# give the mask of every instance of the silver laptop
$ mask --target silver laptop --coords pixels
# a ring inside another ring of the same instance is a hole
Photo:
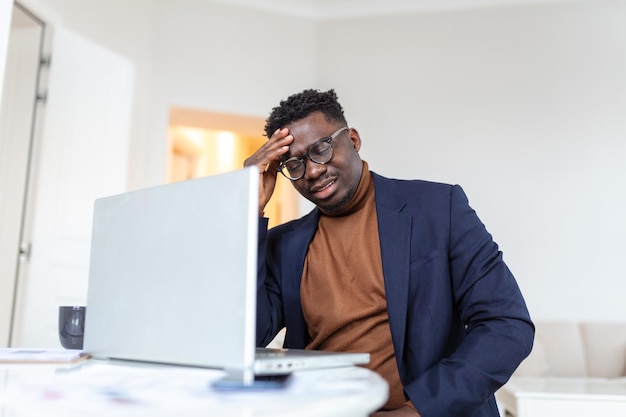
[[[255,343],[257,250],[258,230],[258,170],[254,167],[223,174],[140,190],[95,200],[88,288],[84,350],[95,357],[226,369],[232,377],[246,385],[253,381],[254,375],[283,374],[299,369],[369,363],[369,353],[335,353],[298,350],[265,350],[266,358],[259,358]]]

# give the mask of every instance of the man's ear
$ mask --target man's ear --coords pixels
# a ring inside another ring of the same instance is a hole
[[[351,143],[352,142],[354,149],[358,152],[359,152],[361,145],[361,141],[360,136],[357,130],[353,128],[349,128],[348,132]]]

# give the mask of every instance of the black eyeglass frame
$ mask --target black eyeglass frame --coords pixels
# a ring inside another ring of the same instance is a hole
[[[286,160],[281,162],[277,169],[283,176],[292,181],[296,181],[302,178],[306,173],[306,164],[305,159],[308,158],[313,162],[322,165],[326,164],[332,160],[334,147],[333,149],[332,141],[345,131],[349,130],[349,127],[345,126],[336,131],[328,137],[322,139],[314,143],[310,146],[305,154],[295,157],[291,157]],[[328,160],[321,162],[312,158],[310,154],[312,148],[323,142],[327,142],[330,146],[331,153]],[[292,161],[297,161],[301,163],[303,167],[302,175],[295,177],[290,176],[289,171],[286,167],[286,164]],[[287,173],[284,170],[286,169]]]

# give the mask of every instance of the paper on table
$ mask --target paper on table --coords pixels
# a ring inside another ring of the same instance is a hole
[[[65,363],[76,362],[89,358],[88,354],[81,350],[67,349],[45,349],[23,348],[0,348],[0,363]]]

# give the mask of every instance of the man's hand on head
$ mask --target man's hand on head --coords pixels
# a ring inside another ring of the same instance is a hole
[[[293,137],[286,127],[275,131],[266,143],[262,146],[252,155],[244,161],[244,167],[257,165],[261,177],[259,183],[259,215],[263,216],[264,210],[274,191],[276,182],[277,170],[281,160],[281,156],[288,152],[289,146],[293,141]]]

